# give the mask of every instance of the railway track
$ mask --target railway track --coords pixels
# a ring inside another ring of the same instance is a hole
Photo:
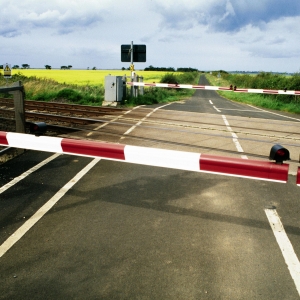
[[[147,108],[142,108],[138,111],[122,108],[117,108],[69,104],[52,102],[36,101],[29,100],[25,102],[25,116],[27,121],[42,121],[46,122],[53,128],[62,129],[76,126],[100,123],[105,123],[109,122],[119,126],[138,123],[144,117],[145,113],[141,113],[141,109],[147,111]],[[178,112],[168,111],[168,115],[159,116],[159,115],[143,121],[144,126],[169,126],[181,129],[201,129],[199,130],[226,132],[227,130],[222,126],[218,129],[211,127],[216,125],[213,119],[219,119],[219,117],[209,116],[212,122],[196,121],[191,122],[181,119],[184,113],[178,114]],[[280,128],[276,130],[273,128],[264,128],[262,135],[256,127],[256,132],[250,132],[252,123],[257,124],[257,120],[247,120],[247,126],[237,125],[234,126],[236,134],[245,134],[249,136],[256,136],[275,137],[283,133],[285,138],[289,139],[288,135],[292,136],[300,131],[289,130],[289,123],[281,124]],[[10,119],[14,119],[14,104],[11,98],[0,98],[0,114],[2,118]],[[300,140],[300,136],[298,137],[293,136],[289,138],[295,140]],[[271,125],[271,121],[259,122]],[[270,131],[270,135],[265,133]],[[126,116],[130,111],[130,115]],[[300,130],[300,122],[298,128]]]
[[[147,117],[153,109],[143,107],[139,107],[134,109],[93,106],[37,101],[25,101],[25,117],[27,122],[31,122],[42,121],[47,123],[49,131],[53,134],[63,134],[67,135],[75,132],[80,133],[77,137],[86,138],[95,138],[104,140],[113,141],[121,139],[130,127],[137,126],[145,130],[154,130],[159,133],[154,137],[125,134],[133,139],[137,139],[154,143],[159,143],[170,144],[178,146],[197,147],[191,143],[186,143],[178,141],[171,141],[161,137],[169,134],[194,135],[196,140],[199,136],[229,139],[228,131],[224,124],[219,122],[220,116],[209,115],[209,117],[191,119],[189,113],[166,110],[158,110],[151,117]],[[247,120],[247,123],[240,124],[239,119],[235,117],[227,117],[232,122],[236,121],[236,124],[232,126],[235,133],[244,137],[239,139],[249,141],[260,142],[264,142],[264,139],[283,139],[292,145],[298,146],[300,142],[300,137],[298,134],[300,128],[300,124],[282,123],[280,127],[275,130],[271,120],[259,120],[261,126],[257,126],[257,120]],[[0,118],[5,121],[14,120],[14,105],[12,99],[0,99]],[[203,147],[209,150],[213,148],[210,147]]]

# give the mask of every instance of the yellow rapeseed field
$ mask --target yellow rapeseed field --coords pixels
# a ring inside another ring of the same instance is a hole
[[[12,70],[12,74],[20,73],[27,77],[36,76],[37,78],[50,79],[54,80],[60,83],[80,85],[96,85],[100,84],[104,85],[105,76],[109,75],[118,76],[130,76],[131,72],[128,70],[65,70],[60,70],[54,69],[50,70],[42,69],[19,69],[17,70]],[[144,82],[159,82],[162,77],[167,72],[151,71],[135,71],[136,74],[144,77]]]

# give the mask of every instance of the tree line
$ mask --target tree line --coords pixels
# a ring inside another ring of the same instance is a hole
[[[173,67],[155,67],[151,65],[150,66],[145,68],[144,71],[155,71],[174,72],[198,72],[198,69],[187,67],[181,67],[176,69]],[[72,65],[65,65],[60,67],[61,70],[70,70],[72,67]],[[22,65],[21,69],[30,69],[30,65],[28,64],[22,64],[21,67]],[[45,64],[45,69],[51,70],[52,68],[52,66],[47,64],[46,66]],[[14,69],[20,69],[20,67],[19,65],[15,65],[11,68]],[[0,65],[0,69],[3,69],[3,65]],[[96,67],[93,67],[92,70],[96,70]],[[125,66],[124,68],[123,66],[122,70],[126,70]],[[126,69],[130,70],[130,67]],[[90,68],[88,67],[87,69],[89,70]]]
[[[175,68],[171,67],[165,68],[167,67],[155,67],[151,65],[150,66],[145,68],[144,71],[156,71],[173,72],[198,72],[198,69],[187,67],[183,67],[177,68],[175,71]]]

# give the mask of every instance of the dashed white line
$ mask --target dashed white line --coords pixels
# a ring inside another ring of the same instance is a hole
[[[288,268],[292,278],[294,281],[297,290],[300,296],[300,264],[297,256],[294,251],[293,247],[285,231],[282,223],[276,209],[264,209],[274,234]]]
[[[32,173],[48,163],[59,156],[61,154],[56,153],[30,169],[6,184],[0,188],[0,194],[2,193],[17,183],[25,178]]]
[[[213,104],[212,100],[209,100],[209,103],[213,105]]]
[[[225,124],[227,129],[231,134],[233,138],[233,142],[235,145],[238,152],[243,153],[244,151],[241,145],[238,140],[238,136],[236,134],[232,129],[230,126],[230,125],[225,115],[222,115],[222,118]],[[245,155],[240,156],[244,159],[248,159],[249,158]]]
[[[6,240],[0,247],[0,258],[19,240],[21,239],[24,234],[28,231],[48,212],[66,193],[69,190],[92,168],[100,161],[100,158],[97,158],[92,161],[64,186],[46,203],[29,219]]]

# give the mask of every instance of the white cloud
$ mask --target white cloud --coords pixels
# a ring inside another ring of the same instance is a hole
[[[147,45],[147,64],[137,64],[136,67],[143,68],[151,64],[155,66],[194,67],[203,70],[217,69],[232,70],[267,70],[297,72],[300,66],[298,41],[299,41],[298,25],[300,21],[300,0],[261,0],[255,3],[244,0],[163,0],[131,0],[126,2],[122,0],[84,0],[53,0],[49,1],[27,0],[7,0],[0,3],[0,26],[1,60],[15,64],[29,63],[33,67],[43,67],[46,63],[58,68],[63,64],[70,64],[77,68],[93,67],[102,68],[120,68],[129,65],[120,62],[120,45],[132,42]]]

